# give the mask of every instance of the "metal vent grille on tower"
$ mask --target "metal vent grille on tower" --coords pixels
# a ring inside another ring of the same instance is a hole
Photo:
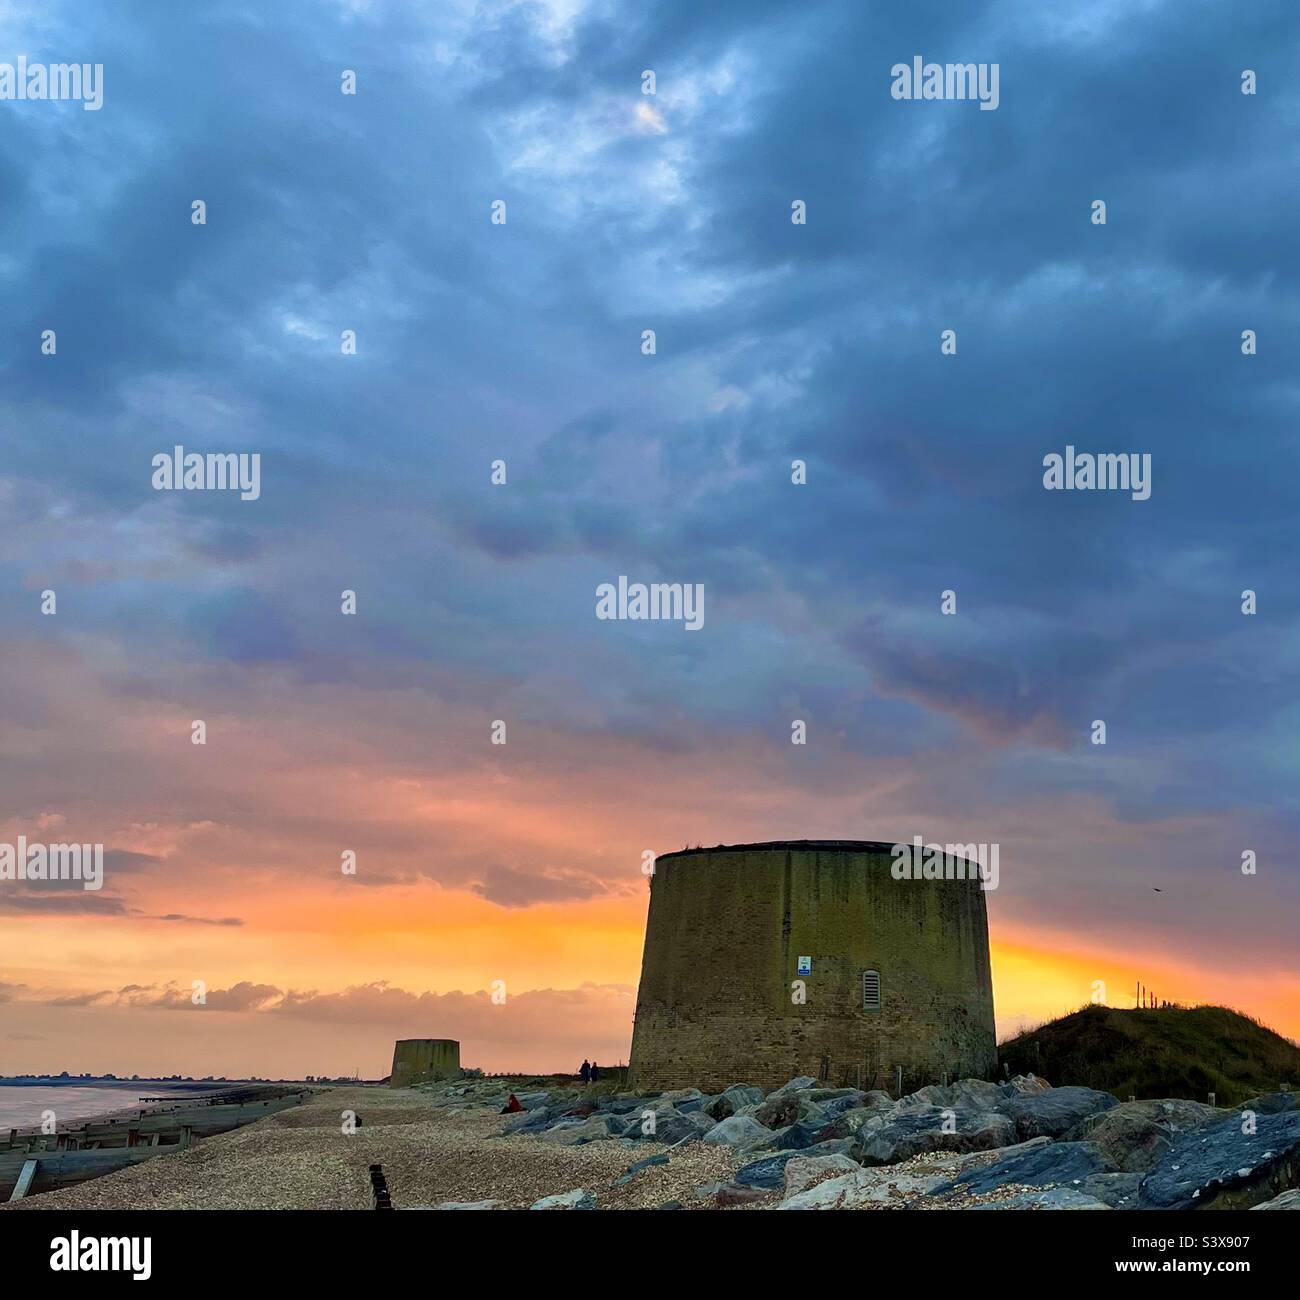
[[[879,971],[869,970],[863,973],[863,1006],[865,1011],[879,1011],[881,1007],[881,985]]]

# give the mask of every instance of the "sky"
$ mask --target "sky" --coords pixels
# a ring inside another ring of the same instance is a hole
[[[997,842],[1001,882],[988,896],[998,1030],[1005,1035],[1100,998],[1129,1007],[1138,979],[1171,1001],[1226,1003],[1300,1038],[1298,460],[1300,11],[1284,0],[1242,6],[1167,0],[631,3],[626,0],[295,0],[193,4],[0,3],[0,61],[102,63],[104,104],[0,101],[0,840],[102,842],[104,888],[0,881],[0,1070],[285,1076],[386,1073],[396,1037],[459,1037],[467,1065],[536,1071],[627,1059],[648,896],[641,855],[697,845],[806,837]],[[154,489],[152,458],[174,448],[260,455],[260,495]],[[596,618],[597,585],[619,580],[704,584],[704,626]],[[1000,104],[894,99],[890,69],[914,58],[999,65]],[[1152,494],[1045,490],[1043,457],[1065,449],[1150,455]]]

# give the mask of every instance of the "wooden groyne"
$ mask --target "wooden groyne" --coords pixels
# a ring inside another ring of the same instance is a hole
[[[193,1141],[235,1129],[303,1102],[311,1090],[296,1087],[254,1086],[183,1098],[142,1099],[159,1103],[129,1112],[74,1121],[48,1134],[37,1128],[0,1130],[0,1200],[21,1200],[24,1196],[70,1186],[164,1154],[188,1148]]]

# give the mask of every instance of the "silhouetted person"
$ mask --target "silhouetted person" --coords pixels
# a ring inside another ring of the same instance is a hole
[[[585,1086],[592,1077],[593,1072],[593,1068],[591,1064],[588,1060],[584,1059],[579,1072],[582,1081]]]
[[[590,1070],[590,1080],[593,1084],[599,1081],[599,1069],[598,1064],[593,1061]]]

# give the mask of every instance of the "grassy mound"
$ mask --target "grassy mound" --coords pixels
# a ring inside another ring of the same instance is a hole
[[[1300,1048],[1244,1014],[1217,1006],[1122,1009],[1091,1005],[1072,1014],[1025,1032],[999,1046],[999,1059],[1013,1074],[1034,1072],[1055,1085],[1082,1085],[1108,1091],[1120,1098],[1184,1098],[1205,1102],[1212,1091],[1219,1106],[1234,1106],[1254,1096],[1279,1090],[1285,1083],[1300,1088]]]

